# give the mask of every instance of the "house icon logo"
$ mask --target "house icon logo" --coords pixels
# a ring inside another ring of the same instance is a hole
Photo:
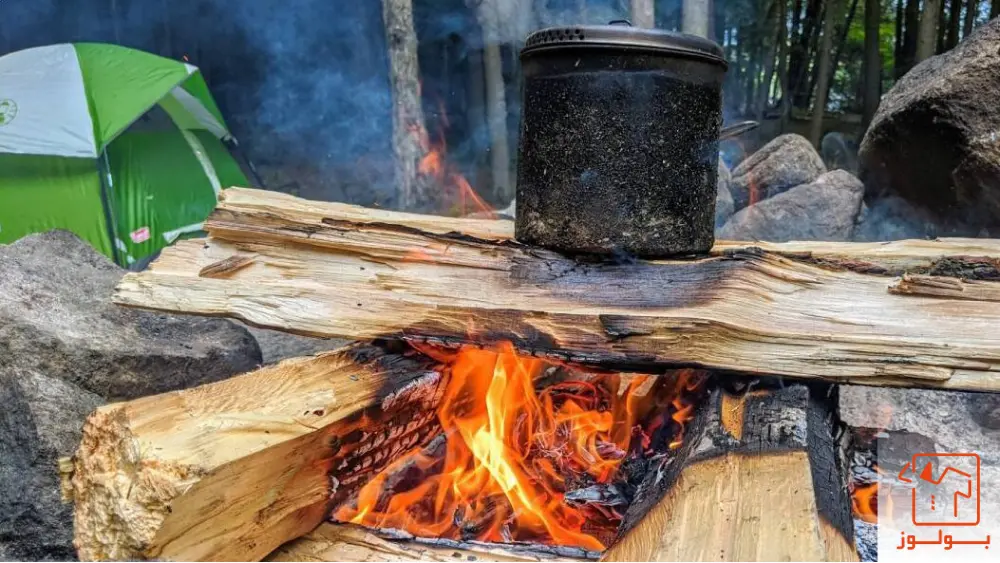
[[[910,461],[901,470],[897,476],[898,481],[911,486],[911,521],[916,526],[977,526],[980,522],[980,456],[974,453],[947,454],[941,453],[922,453],[913,455]]]
[[[17,115],[18,111],[18,106],[12,99],[0,99],[0,126],[4,126],[12,122]]]

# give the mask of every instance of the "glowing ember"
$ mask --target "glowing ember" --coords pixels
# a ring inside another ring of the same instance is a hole
[[[601,550],[605,547],[599,537],[613,535],[622,516],[613,506],[568,502],[566,492],[610,484],[630,454],[640,454],[662,427],[679,446],[683,424],[693,416],[693,406],[685,402],[683,393],[700,388],[702,375],[684,370],[675,377],[594,375],[583,380],[559,382],[536,392],[535,381],[550,364],[518,356],[508,344],[500,353],[469,348],[454,352],[433,349],[421,350],[448,366],[446,389],[437,413],[446,437],[443,457],[415,450],[395,461],[360,490],[356,506],[344,506],[336,512],[335,519],[378,528],[399,528],[417,536],[498,542],[526,541]],[[413,483],[407,488],[399,483],[404,480]]]
[[[852,493],[852,505],[853,511],[856,517],[868,523],[878,523],[878,483],[871,483],[854,487]]]

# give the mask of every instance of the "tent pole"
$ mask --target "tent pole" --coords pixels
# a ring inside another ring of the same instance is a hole
[[[97,160],[97,171],[100,179],[101,189],[101,199],[102,205],[105,215],[106,228],[108,232],[110,246],[112,251],[112,259],[119,267],[126,267],[122,262],[119,252],[118,245],[117,228],[111,196],[111,186],[109,185],[110,171],[110,167],[105,149]]]

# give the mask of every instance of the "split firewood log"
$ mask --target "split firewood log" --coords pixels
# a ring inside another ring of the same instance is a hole
[[[398,454],[440,432],[435,413],[441,377],[430,360],[389,352],[378,346],[358,345],[312,357],[292,359],[242,376],[204,386],[101,407],[87,419],[78,453],[64,464],[64,492],[74,503],[74,543],[82,560],[260,560],[282,544],[313,530],[327,517],[332,506],[343,501]]]
[[[307,335],[355,338],[394,338],[487,345],[510,340],[522,353],[619,369],[653,372],[666,367],[698,366],[752,375],[771,374],[802,378],[823,378],[864,384],[1000,391],[1000,281],[1000,242],[963,239],[885,243],[796,243],[741,246],[722,242],[709,257],[668,260],[601,262],[565,256],[511,241],[509,222],[442,218],[304,201],[290,196],[252,190],[230,189],[205,225],[211,238],[182,242],[166,250],[148,271],[125,276],[115,297],[123,305],[176,312],[235,317],[256,325]]]
[[[620,537],[603,556],[601,561],[858,561],[853,544],[853,527],[845,466],[836,454],[833,403],[822,387],[793,386],[756,389],[748,387],[738,393],[716,388],[702,416],[688,428],[691,443],[677,467],[665,466],[649,474],[625,516]]]

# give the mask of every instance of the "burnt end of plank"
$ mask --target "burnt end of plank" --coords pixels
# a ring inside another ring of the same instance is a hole
[[[834,414],[835,387],[827,384],[808,385],[798,384],[787,385],[776,379],[737,380],[715,375],[693,421],[687,425],[684,445],[672,455],[647,461],[643,481],[635,488],[634,497],[619,529],[618,540],[622,539],[666,494],[679,478],[685,467],[731,455],[756,456],[803,452],[808,456],[817,514],[840,533],[847,542],[852,542],[853,529],[846,462],[842,458],[842,449],[837,442],[839,423]]]

